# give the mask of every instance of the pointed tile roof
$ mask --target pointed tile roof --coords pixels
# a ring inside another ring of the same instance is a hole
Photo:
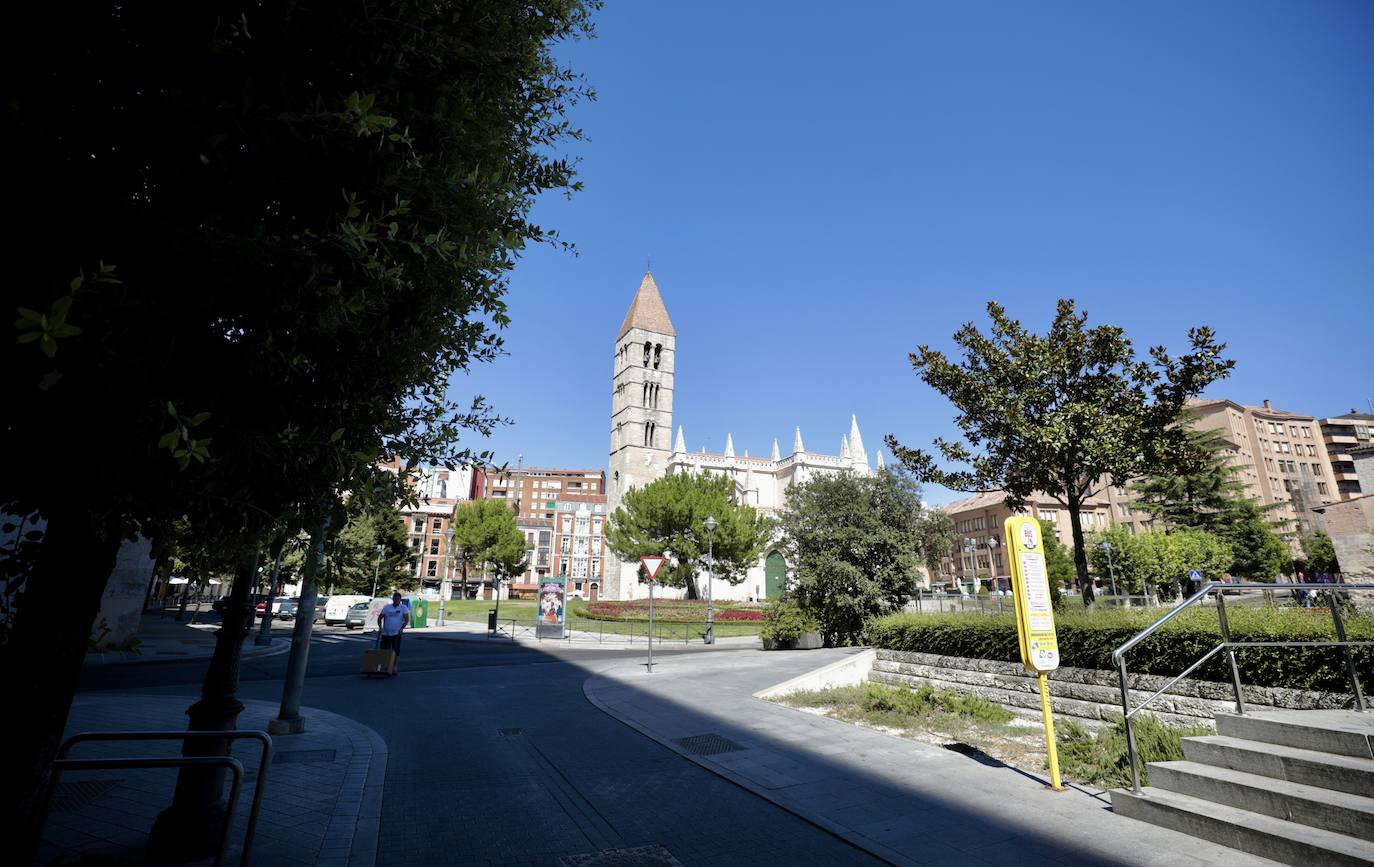
[[[650,331],[675,336],[675,331],[658,288],[650,272],[646,272],[628,310],[617,337],[621,337],[632,328],[640,328]]]

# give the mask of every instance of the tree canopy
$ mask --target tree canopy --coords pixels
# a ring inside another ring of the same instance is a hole
[[[1193,528],[1176,529],[1169,532],[1154,531],[1133,535],[1120,526],[1089,535],[1089,556],[1095,572],[1105,578],[1113,574],[1121,593],[1172,598],[1187,584],[1187,574],[1194,569],[1200,569],[1207,580],[1218,580],[1233,562],[1234,555],[1228,543],[1216,535]],[[1110,558],[1102,546],[1103,542],[1111,546]]]
[[[1170,527],[1190,527],[1216,532],[1242,518],[1244,513],[1237,502],[1244,494],[1237,467],[1230,460],[1231,447],[1217,429],[1198,428],[1195,414],[1185,409],[1177,422],[1181,436],[1168,439],[1146,474],[1132,482],[1131,489],[1138,495],[1140,506]]]
[[[1010,508],[1019,509],[1037,490],[1054,498],[1068,510],[1072,527],[1075,567],[1086,603],[1092,598],[1080,513],[1082,504],[1106,481],[1120,486],[1143,473],[1182,435],[1174,423],[1187,399],[1230,372],[1235,362],[1221,357],[1225,347],[1207,326],[1189,329],[1190,351],[1175,358],[1161,345],[1148,349],[1149,361],[1140,358],[1123,328],[1107,324],[1089,328],[1086,313],[1077,313],[1073,300],[1060,300],[1046,335],[1033,334],[994,301],[986,305],[992,326],[986,335],[970,322],[953,336],[964,357],[957,361],[925,344],[909,357],[918,377],[952,401],[965,442],[936,438],[935,454],[902,446],[892,434],[885,439],[895,456],[921,480],[963,491],[1002,489]],[[937,462],[936,454],[947,463],[963,468],[943,469]]]
[[[527,543],[525,535],[518,527],[515,514],[509,505],[499,500],[480,499],[460,503],[455,511],[452,526],[454,533],[453,542],[463,560],[491,568],[499,578],[508,578],[526,571]]]
[[[796,577],[789,591],[807,612],[820,622],[827,646],[860,642],[868,620],[900,609],[914,591],[916,570],[920,562],[918,522],[921,510],[919,489],[907,474],[886,469],[869,478],[848,473],[819,476],[789,488],[787,502],[779,517],[789,561],[795,567]]]
[[[1310,533],[1304,533],[1300,537],[1303,554],[1300,560],[1300,565],[1309,576],[1338,573],[1340,569],[1334,545],[1329,535],[1321,530]]]
[[[622,561],[635,562],[644,556],[663,556],[667,559],[656,580],[667,586],[686,589],[688,598],[700,597],[696,578],[707,569],[708,537],[704,524],[708,516],[716,519],[718,525],[711,538],[714,577],[736,586],[745,579],[748,569],[757,563],[773,535],[772,523],[750,506],[734,502],[734,482],[724,475],[675,473],[628,491],[606,526],[606,544]]]
[[[959,537],[955,529],[952,517],[945,511],[938,509],[921,510],[916,524],[918,545],[922,560],[931,581],[939,580],[942,562],[951,552]]]

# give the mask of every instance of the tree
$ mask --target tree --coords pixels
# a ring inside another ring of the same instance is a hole
[[[938,578],[944,558],[950,555],[954,545],[958,542],[959,535],[955,530],[952,517],[945,511],[938,509],[925,509],[920,512],[917,521],[918,548],[932,582]]]
[[[820,621],[827,647],[860,642],[868,619],[901,609],[914,589],[912,578],[918,565],[920,497],[918,487],[907,474],[886,469],[869,478],[846,473],[816,477],[789,489],[787,502],[779,518],[789,561],[795,565],[796,579],[790,591],[805,611]]]
[[[1185,592],[1189,590],[1188,573],[1195,569],[1200,570],[1206,581],[1219,578],[1230,569],[1235,560],[1235,553],[1231,545],[1219,534],[1194,528],[1168,530],[1167,537],[1170,543],[1170,559],[1167,572],[1160,585],[1161,595],[1165,598],[1173,598],[1175,589]]]
[[[251,8],[213,0],[166,9],[136,6],[58,10],[38,3],[16,11],[10,22],[29,36],[2,61],[4,139],[17,166],[6,193],[26,205],[26,219],[10,233],[8,296],[19,309],[11,339],[0,342],[10,390],[0,445],[27,458],[5,472],[0,509],[43,529],[43,542],[31,562],[5,561],[9,609],[15,612],[0,662],[6,686],[27,698],[0,774],[1,813],[23,831],[15,839],[23,861],[34,846],[34,815],[73,693],[89,629],[121,540],[137,531],[157,539],[183,517],[193,533],[219,536],[240,554],[239,576],[251,576],[255,550],[284,525],[316,527],[343,491],[356,491],[379,455],[399,454],[409,463],[464,464],[459,434],[497,421],[483,401],[457,405],[446,396],[451,374],[499,354],[506,280],[521,247],[559,240],[528,217],[536,195],[577,189],[573,165],[558,149],[581,134],[566,121],[569,107],[590,92],[580,78],[553,59],[551,44],[587,32],[595,0],[416,4],[399,0],[309,7],[293,4]],[[236,587],[205,697],[192,724],[217,728],[233,713],[238,628],[247,603]],[[94,430],[91,418],[119,420]]]
[[[1300,539],[1303,552],[1301,563],[1308,576],[1339,573],[1340,569],[1333,543],[1329,535],[1321,530],[1316,532],[1301,534]]]
[[[750,506],[733,502],[734,482],[724,475],[675,473],[628,491],[606,526],[606,546],[622,560],[634,563],[644,556],[662,556],[667,559],[656,580],[668,587],[685,588],[688,599],[700,598],[696,577],[707,570],[708,539],[703,522],[712,515],[718,523],[711,540],[714,578],[736,585],[745,579],[748,569],[757,563],[774,532],[770,521]]]
[[[1158,460],[1145,475],[1130,485],[1139,498],[1140,506],[1170,527],[1193,527],[1214,532],[1242,518],[1243,511],[1236,502],[1245,494],[1237,475],[1238,469],[1229,459],[1230,446],[1217,429],[1195,427],[1195,416],[1185,409],[1177,423],[1181,436],[1165,443]]]
[[[1233,553],[1229,545],[1217,536],[1202,530],[1187,528],[1169,531],[1155,531],[1134,535],[1119,526],[1090,535],[1089,539],[1091,563],[1099,576],[1108,575],[1108,555],[1100,546],[1105,542],[1111,545],[1110,566],[1119,588],[1130,594],[1152,594],[1164,598],[1173,598],[1180,588],[1186,587],[1189,570],[1198,569],[1211,579],[1219,578],[1232,563]]]
[[[959,412],[955,420],[968,443],[937,438],[934,446],[946,462],[965,465],[966,469],[946,470],[937,466],[933,454],[903,447],[892,434],[885,438],[894,455],[921,480],[964,491],[1002,489],[1008,506],[1018,511],[1035,491],[1045,492],[1066,508],[1071,522],[1075,568],[1085,603],[1093,600],[1080,513],[1082,505],[1106,481],[1119,485],[1144,473],[1182,435],[1174,423],[1187,399],[1230,372],[1235,362],[1220,357],[1225,347],[1206,326],[1190,329],[1191,351],[1175,359],[1160,345],[1149,350],[1150,361],[1141,360],[1120,326],[1087,327],[1087,314],[1076,314],[1073,300],[1061,300],[1049,331],[1043,337],[1030,332],[994,301],[986,305],[993,327],[986,335],[970,322],[953,336],[965,356],[961,363],[952,361],[942,352],[923,344],[909,358],[920,378],[948,398]]]
[[[499,579],[523,572],[527,549],[525,535],[518,528],[514,512],[507,504],[498,500],[481,499],[460,503],[455,511],[452,525],[454,530],[454,545],[460,550],[465,561],[482,564],[484,576],[487,567],[492,567]]]
[[[1274,531],[1262,507],[1248,500],[1238,499],[1239,518],[1220,529],[1218,535],[1227,542],[1234,556],[1228,570],[1233,575],[1253,581],[1272,582],[1280,575],[1290,570],[1292,565],[1289,548]],[[1203,573],[1208,580],[1219,576]]]
[[[1045,555],[1047,574],[1054,605],[1059,606],[1063,590],[1071,587],[1075,577],[1073,558],[1057,537],[1055,522],[1044,519],[1039,519],[1041,534]]]
[[[363,502],[351,497],[345,512],[345,523],[336,531],[329,531],[325,548],[326,556],[322,572],[322,584],[332,592],[342,594],[372,594],[375,578],[379,591],[408,581],[414,577],[414,552],[409,545],[402,516],[395,507]],[[293,545],[283,558],[281,583],[289,583],[303,575],[306,545]],[[379,564],[377,546],[385,546]]]

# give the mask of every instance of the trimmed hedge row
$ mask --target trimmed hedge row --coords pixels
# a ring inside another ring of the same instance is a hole
[[[954,613],[946,614],[897,614],[872,621],[868,634],[875,648],[1015,662],[1019,660],[1017,633],[1013,617]],[[1236,651],[1243,684],[1349,693],[1350,683],[1340,648],[1256,647]],[[1069,612],[1055,615],[1062,666],[1113,671],[1112,651],[1158,618],[1157,611]],[[1221,642],[1216,611],[1188,610],[1127,653],[1128,672],[1172,676],[1180,673]],[[1233,641],[1335,640],[1330,612],[1323,609],[1297,609],[1228,605],[1227,614]],[[1374,640],[1374,616],[1342,614],[1348,640]],[[1374,647],[1352,648],[1360,681],[1366,691],[1374,689]],[[1221,652],[1190,676],[1204,680],[1229,682],[1229,669]]]
[[[648,600],[628,601],[601,601],[577,604],[573,608],[573,614],[587,619],[606,621],[648,621]],[[667,622],[700,622],[705,620],[707,607],[704,600],[663,600],[654,602],[655,619]],[[714,604],[714,619],[719,621],[758,622],[764,619],[763,608],[755,606],[747,606],[727,602]]]

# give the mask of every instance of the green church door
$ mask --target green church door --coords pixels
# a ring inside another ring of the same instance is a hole
[[[768,555],[765,565],[765,593],[767,599],[777,599],[784,594],[786,579],[786,569],[785,560],[779,552],[775,551]]]

